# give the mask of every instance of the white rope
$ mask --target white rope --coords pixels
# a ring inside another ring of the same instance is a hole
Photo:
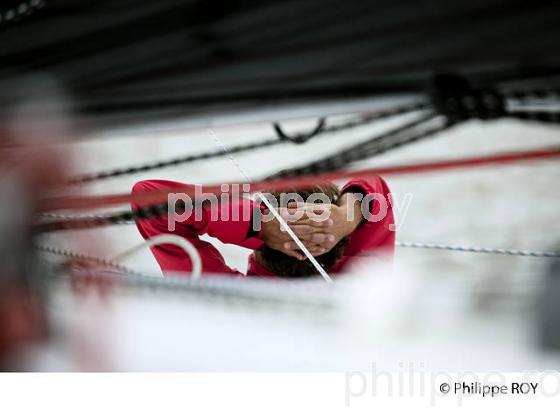
[[[440,244],[411,242],[396,242],[396,246],[406,248],[436,249],[476,253],[495,254],[518,256],[543,257],[560,257],[560,252],[550,251],[544,251],[522,250],[515,249],[493,248],[487,247],[465,246]]]
[[[145,241],[122,253],[113,258],[112,261],[121,261],[133,255],[144,248],[165,244],[173,244],[183,249],[189,257],[192,263],[192,270],[191,275],[192,279],[200,279],[202,268],[202,264],[199,252],[197,250],[188,240],[180,236],[172,234],[160,234],[146,239]]]
[[[284,229],[305,255],[311,262],[316,269],[327,282],[332,283],[333,281],[323,268],[317,261],[289,226],[286,222],[268,200],[262,193],[258,193],[259,197],[278,221]]]

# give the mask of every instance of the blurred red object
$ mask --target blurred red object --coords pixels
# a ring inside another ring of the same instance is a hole
[[[0,220],[0,369],[19,369],[14,357],[28,346],[45,338],[48,333],[48,325],[44,306],[45,290],[43,284],[44,274],[41,270],[34,247],[35,238],[32,233],[32,227],[36,214],[36,205],[49,191],[64,181],[69,157],[63,142],[69,133],[68,122],[63,108],[62,99],[51,81],[28,81],[20,87],[16,85],[3,96],[9,103],[1,105],[0,116]]]

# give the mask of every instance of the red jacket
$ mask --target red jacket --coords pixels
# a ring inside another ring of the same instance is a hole
[[[168,230],[167,216],[149,219],[140,219],[136,221],[137,228],[144,239],[163,233],[172,233],[188,239],[197,249],[201,257],[203,273],[226,273],[239,274],[240,272],[229,267],[220,253],[214,246],[199,237],[205,233],[225,243],[232,244],[255,250],[264,244],[260,238],[262,228],[256,237],[248,237],[252,218],[236,218],[240,221],[223,221],[231,218],[210,218],[211,205],[203,207],[200,220],[196,221],[194,213],[183,222],[177,222],[173,233]],[[395,232],[389,228],[394,222],[388,186],[380,176],[351,181],[344,186],[342,193],[349,190],[366,194],[374,193],[383,195],[386,200],[387,210],[385,217],[377,222],[364,220],[352,234],[343,256],[329,273],[336,273],[344,270],[355,257],[381,251],[390,257],[394,254]],[[163,272],[190,272],[192,267],[189,257],[176,245],[161,245],[150,248]],[[135,184],[132,190],[133,193],[189,186],[178,182],[162,180],[145,180]],[[225,211],[230,215],[235,212],[239,215],[243,215],[243,209],[251,215],[256,205],[249,199],[241,199],[237,201],[227,201],[225,209],[218,205],[211,209],[219,215]],[[249,257],[247,275],[277,277],[257,263],[251,253]],[[376,199],[372,204],[371,214],[375,216],[380,212],[380,205]],[[133,209],[137,207],[132,203]]]

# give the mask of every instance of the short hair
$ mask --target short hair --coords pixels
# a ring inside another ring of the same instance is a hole
[[[300,278],[314,276],[318,274],[317,269],[308,259],[300,260],[264,245],[255,251],[255,261],[270,272],[275,274],[280,277],[291,278]],[[287,189],[277,192],[272,192],[267,194],[275,198],[277,203],[280,203],[280,195],[283,193],[296,193],[300,195],[305,202],[313,194],[322,193],[327,197],[332,204],[338,205],[340,202],[341,194],[338,188],[333,184],[323,184],[311,186],[305,189]],[[327,271],[333,268],[338,260],[343,256],[345,248],[348,243],[347,237],[339,241],[330,251],[315,257],[318,263]]]

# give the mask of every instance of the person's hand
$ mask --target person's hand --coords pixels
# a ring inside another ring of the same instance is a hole
[[[362,219],[359,197],[355,197],[351,192],[342,196],[340,205],[326,204],[322,204],[292,203],[288,204],[288,211],[291,215],[297,210],[304,215],[296,220],[288,220],[288,224],[314,257],[328,252],[341,240],[352,233],[358,226]],[[295,242],[290,237],[288,242],[282,245],[285,250],[298,252],[299,248]]]
[[[306,260],[305,255],[295,243],[292,238],[283,228],[281,224],[275,217],[267,221],[263,224],[263,230],[261,238],[266,245],[271,248],[284,253],[299,260]],[[323,221],[316,221],[310,220],[304,215],[307,220],[307,225],[315,231],[319,232],[323,229],[327,228],[334,223],[330,218]],[[298,209],[278,208],[278,212],[285,221],[289,223]],[[309,252],[319,251],[320,247],[313,245]]]
[[[353,232],[362,220],[359,197],[355,197],[351,192],[342,196],[340,205],[324,204],[289,203],[287,208],[279,208],[278,211],[280,215],[288,224],[312,255],[317,256],[329,252],[339,241]],[[267,246],[300,260],[306,260],[305,256],[289,234],[285,232],[278,220],[274,218],[265,222],[263,226],[263,232],[261,237]]]
[[[305,256],[299,250],[293,249],[288,245],[292,240],[289,234],[283,229],[281,223],[275,218],[273,218],[265,221],[262,228],[263,230],[261,238],[266,245],[270,248],[280,251],[299,260],[304,260]],[[284,218],[290,211],[285,208],[279,208],[278,211]]]

